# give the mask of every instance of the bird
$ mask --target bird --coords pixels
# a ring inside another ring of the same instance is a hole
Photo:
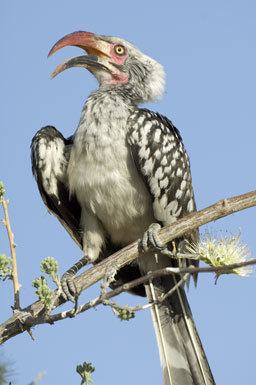
[[[116,272],[115,279],[111,287],[116,287],[155,270],[168,266],[197,265],[197,261],[174,258],[177,252],[186,252],[188,243],[199,241],[198,228],[175,240],[165,247],[158,239],[158,229],[196,211],[190,168],[190,161],[179,131],[169,119],[160,114],[141,107],[144,103],[158,101],[165,91],[165,70],[161,64],[124,39],[81,31],[76,31],[61,38],[50,50],[49,57],[64,47],[71,46],[79,47],[85,54],[65,60],[53,71],[52,78],[69,68],[82,67],[92,73],[99,83],[99,88],[90,94],[83,107],[78,127],[73,135],[66,138],[54,127],[49,125],[39,130],[32,139],[31,150],[32,169],[43,201],[49,212],[56,216],[72,238],[82,250],[82,258],[62,276],[63,299],[74,301],[77,295],[73,279],[78,270],[89,263],[95,264],[139,238],[143,255],[135,261]],[[183,278],[179,274],[152,279],[147,283],[131,290],[135,294],[148,297],[161,361],[164,385],[206,385],[215,384],[211,370],[197,331],[183,285],[179,285],[170,296],[166,295]],[[163,302],[157,300],[165,295]]]

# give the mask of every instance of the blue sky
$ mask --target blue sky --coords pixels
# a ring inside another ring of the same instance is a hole
[[[198,208],[204,208],[222,198],[241,194],[255,189],[255,91],[256,87],[255,20],[256,6],[253,0],[182,1],[178,0],[138,1],[121,2],[114,0],[91,2],[83,0],[64,1],[1,0],[0,7],[1,58],[0,65],[1,87],[0,93],[1,101],[0,180],[4,181],[10,203],[9,211],[16,240],[22,307],[36,300],[31,284],[32,280],[40,274],[40,261],[47,256],[54,256],[59,262],[61,274],[80,258],[80,251],[54,217],[48,214],[41,200],[31,173],[29,145],[36,130],[50,123],[67,136],[75,132],[84,101],[97,86],[95,79],[84,69],[68,70],[51,81],[50,74],[62,60],[82,53],[78,48],[65,48],[47,61],[47,54],[54,43],[66,34],[78,30],[123,37],[163,64],[167,72],[166,92],[162,100],[146,107],[168,116],[180,130],[191,161],[193,181]],[[54,326],[42,325],[33,330],[35,342],[25,333],[7,342],[1,351],[5,359],[12,362],[12,385],[27,385],[40,371],[47,370],[47,375],[40,381],[41,385],[62,385],[79,384],[79,377],[75,371],[76,364],[91,360],[97,369],[94,375],[95,385],[161,384],[162,375],[149,311],[139,312],[134,320],[127,323],[119,321],[108,307],[89,311],[75,319],[58,322]],[[256,319],[255,292],[256,286],[255,275],[249,278],[222,276],[215,287],[213,275],[200,275],[197,290],[191,287],[189,293],[191,308],[217,384],[247,385],[255,384],[255,325]],[[248,243],[254,257],[256,252],[255,219],[256,209],[252,208],[211,224],[201,230],[202,234],[206,229],[220,234],[226,231],[238,233],[240,226],[243,240]],[[1,322],[10,316],[13,297],[11,282],[0,285],[1,310]],[[122,304],[144,303],[143,299],[123,294],[118,300]],[[3,227],[0,231],[0,252],[9,254],[6,234]],[[97,296],[98,286],[89,290],[81,298],[81,303]]]

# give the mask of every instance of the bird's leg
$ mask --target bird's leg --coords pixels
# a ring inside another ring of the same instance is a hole
[[[102,226],[97,217],[83,206],[81,214],[80,225],[83,236],[82,241],[83,249],[82,253],[83,257],[63,275],[61,280],[63,299],[73,301],[71,302],[76,302],[79,294],[74,284],[73,279],[78,270],[87,265],[96,262],[100,254],[102,246],[104,243],[104,231]]]
[[[73,279],[78,270],[87,265],[93,263],[98,259],[104,239],[104,233],[102,228],[96,216],[87,211],[83,208],[82,213],[81,224],[83,228],[83,257],[63,275],[61,282],[62,286],[63,297],[75,303],[78,297],[78,293],[74,283]]]
[[[142,250],[146,252],[147,248],[151,248],[155,249],[155,250],[172,257],[173,256],[173,252],[168,249],[168,246],[163,244],[160,240],[158,235],[158,231],[161,229],[161,225],[158,223],[152,223],[149,227],[147,231],[143,234],[140,244]]]
[[[65,300],[69,300],[75,303],[78,297],[78,294],[77,289],[73,281],[73,279],[75,275],[81,268],[85,266],[90,262],[88,258],[84,257],[83,257],[76,263],[67,271],[64,273],[61,279],[62,295]]]

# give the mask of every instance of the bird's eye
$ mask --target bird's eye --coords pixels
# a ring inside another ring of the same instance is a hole
[[[125,51],[125,49],[123,45],[116,45],[114,49],[116,54],[120,56],[124,55]]]

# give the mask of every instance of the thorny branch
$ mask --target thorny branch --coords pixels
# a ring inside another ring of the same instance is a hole
[[[238,211],[251,207],[256,206],[256,190],[246,194],[222,200],[213,205],[185,217],[172,224],[161,229],[158,234],[161,241],[165,244],[200,226]],[[51,323],[65,318],[74,316],[74,310],[67,311],[53,315],[47,315],[42,304],[39,300],[21,311],[15,314],[0,326],[0,344],[14,336],[23,332],[32,326],[44,323]],[[129,290],[134,287],[158,276],[173,274],[192,274],[198,272],[216,272],[225,270],[231,270],[243,266],[256,263],[256,259],[242,263],[226,266],[197,268],[193,267],[181,268],[167,268],[155,271],[130,283],[124,285],[93,300],[88,303],[78,307],[76,310],[76,314],[83,312],[124,291]],[[79,292],[84,290],[104,277],[109,266],[113,267],[117,270],[139,257],[138,247],[139,243],[137,241],[124,248],[83,273],[75,278],[75,283]],[[64,302],[62,298],[56,294],[55,308],[59,306]]]

